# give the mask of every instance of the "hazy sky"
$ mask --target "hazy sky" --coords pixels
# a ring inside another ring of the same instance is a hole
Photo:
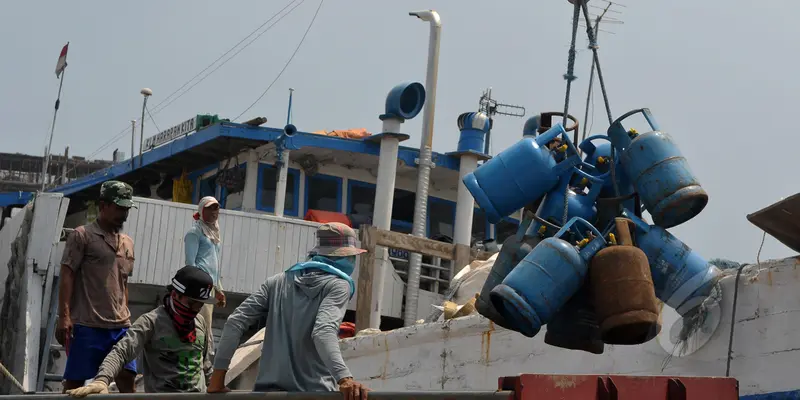
[[[800,78],[795,74],[800,26],[793,21],[800,4],[786,0],[764,2],[628,0],[622,14],[610,14],[625,21],[624,25],[607,25],[600,37],[600,55],[614,116],[635,108],[650,107],[662,128],[674,137],[712,200],[702,215],[670,231],[708,258],[725,257],[740,261],[754,261],[762,233],[745,219],[746,215],[798,191],[790,169],[799,142],[791,119],[797,112]],[[260,102],[243,117],[267,116],[271,127],[285,124],[288,87],[295,88],[293,121],[302,131],[364,127],[376,133],[386,92],[395,84],[409,79],[424,82],[428,39],[428,24],[407,15],[408,11],[432,8],[440,13],[443,22],[434,143],[434,151],[452,151],[457,140],[456,116],[475,109],[482,90],[490,85],[497,100],[524,105],[532,113],[563,110],[565,73],[572,9],[568,1],[469,1],[465,0],[347,1],[326,0],[302,48],[281,78]],[[91,153],[131,123],[141,110],[140,87],[152,87],[151,107],[155,105],[286,5],[290,0],[217,2],[194,0],[119,2],[92,0],[71,2],[4,0],[0,31],[0,118],[3,122],[4,152],[43,153],[58,85],[54,70],[61,46],[70,40],[68,63],[53,149],[60,154],[68,144],[71,154],[109,159],[115,147],[129,154],[129,135],[97,154]],[[307,0],[247,48],[182,97],[153,116],[162,130],[199,113],[215,113],[232,119],[254,101],[272,81],[295,49],[319,2]],[[583,117],[591,54],[581,28],[571,113]],[[495,154],[520,139],[523,119],[498,116],[493,133]],[[776,258],[795,254],[769,236],[761,258]],[[591,132],[602,133],[608,126],[598,89]],[[414,147],[420,142],[420,117],[404,125]],[[146,137],[156,133],[153,123],[146,119]]]

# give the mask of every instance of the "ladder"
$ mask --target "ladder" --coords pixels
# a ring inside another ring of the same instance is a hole
[[[64,351],[64,347],[59,344],[54,342],[55,325],[58,318],[58,302],[59,282],[60,278],[58,274],[54,274],[53,279],[46,330],[43,344],[41,347],[41,354],[39,360],[39,371],[37,377],[36,392],[42,392],[46,381],[62,382],[62,374],[47,374],[47,367],[49,363],[51,349],[59,352]]]

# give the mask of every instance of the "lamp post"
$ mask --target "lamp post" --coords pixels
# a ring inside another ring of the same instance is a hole
[[[139,160],[139,166],[142,167],[143,163],[142,157],[143,147],[144,120],[145,115],[147,100],[153,93],[151,89],[147,88],[144,88],[139,91],[143,96],[142,116],[141,117],[140,124],[141,128],[140,133],[140,137]]]

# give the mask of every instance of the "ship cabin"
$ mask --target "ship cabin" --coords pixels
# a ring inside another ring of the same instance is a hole
[[[222,233],[221,282],[229,299],[227,307],[215,310],[214,329],[220,331],[227,315],[268,277],[304,260],[314,244],[316,225],[331,221],[345,222],[357,230],[361,224],[371,224],[383,201],[377,192],[392,190],[390,228],[394,232],[412,233],[420,156],[419,148],[398,145],[409,138],[399,123],[419,112],[421,100],[414,110],[405,109],[405,118],[392,118],[404,110],[392,112],[387,98],[387,113],[381,116],[384,131],[377,135],[361,130],[304,132],[289,124],[285,128],[262,127],[265,117],[242,123],[229,122],[212,115],[198,115],[145,140],[141,153],[48,190],[61,193],[70,200],[63,227],[74,228],[96,219],[96,200],[102,181],[119,180],[132,184],[138,208],[132,209],[124,229],[135,241],[135,269],[129,281],[132,313],[135,317],[157,306],[170,276],[184,264],[183,236],[192,223],[199,198],[212,195],[221,201],[220,224]],[[456,208],[459,196],[460,175],[475,169],[479,160],[486,160],[481,132],[488,131],[490,121],[481,113],[464,113],[452,129],[461,128],[461,144],[450,152],[432,152],[426,226],[428,238],[452,242],[456,227]],[[405,285],[409,253],[388,248],[393,271],[384,275],[381,317],[381,329],[393,329],[403,325]],[[440,305],[455,269],[446,261],[423,257],[416,319],[426,318],[433,310],[432,304]],[[515,213],[498,224],[491,224],[464,188],[461,199],[473,206],[470,244],[491,250],[517,230],[519,215]],[[353,297],[345,321],[353,321],[356,301]],[[408,93],[410,84],[397,85]]]

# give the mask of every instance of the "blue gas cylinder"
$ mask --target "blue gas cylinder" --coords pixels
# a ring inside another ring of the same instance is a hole
[[[708,196],[692,172],[687,161],[683,156],[673,139],[667,134],[660,131],[648,108],[644,108],[631,111],[621,116],[609,126],[608,134],[615,148],[620,154],[620,160],[626,174],[631,180],[644,206],[653,217],[654,224],[666,228],[674,227],[689,220],[700,213],[708,203]],[[626,130],[622,124],[623,119],[638,113],[642,113],[653,131],[641,134]]]
[[[583,152],[584,156],[583,161],[584,165],[591,165],[595,169],[587,168],[582,168],[588,173],[595,176],[603,174],[610,173],[610,168],[612,157],[611,151],[612,147],[609,136],[604,135],[593,135],[582,141],[578,147]],[[614,175],[616,176],[617,186],[619,190],[619,196],[627,196],[634,192],[634,188],[621,165],[619,154],[615,154],[616,158]],[[604,185],[599,197],[606,198],[617,197],[613,187],[613,182],[608,174],[605,179]],[[626,208],[633,209],[633,203],[625,203]],[[600,143],[594,143],[597,141],[604,141]]]
[[[630,210],[625,210],[625,216],[633,221],[636,227],[634,234],[637,245],[648,258],[656,296],[665,303],[682,315],[695,307],[708,297],[721,275],[721,271],[715,266],[709,263],[701,256],[663,228],[650,224],[635,216]]]
[[[594,176],[575,167],[571,174],[566,174],[561,177],[558,185],[546,194],[536,213],[539,218],[552,222],[556,225],[560,225],[564,219],[564,209],[565,197],[567,197],[567,220],[577,217],[593,223],[597,213],[595,203],[600,194],[606,179],[608,172],[598,176]],[[555,229],[537,221],[528,232],[529,236],[537,233],[544,236],[555,233]],[[588,165],[583,165],[589,169],[594,169]],[[572,187],[571,183],[574,183],[576,187]],[[588,192],[584,191],[588,187]]]
[[[497,311],[506,321],[511,329],[530,337],[535,336],[544,324],[548,323],[556,312],[569,300],[582,284],[588,270],[588,260],[598,251],[605,246],[605,241],[599,231],[586,221],[576,217],[567,222],[554,236],[543,240],[508,274],[501,284],[494,288],[490,294],[491,301]],[[563,239],[570,231],[580,238],[586,238],[586,244],[579,248]],[[595,236],[591,239],[582,233],[581,227],[592,232]]]
[[[482,154],[484,153],[485,136],[490,127],[490,120],[488,116],[481,112],[468,112],[460,115],[457,120],[458,127],[460,131],[460,135],[457,150],[459,152],[476,152]]]
[[[528,137],[524,138],[479,167],[473,172],[464,176],[463,182],[477,203],[485,212],[490,223],[498,223],[501,219],[522,208],[526,205],[540,198],[557,184],[561,176],[570,172],[580,161],[577,151],[567,135],[562,125],[558,123],[544,133],[535,138]],[[558,138],[562,141],[559,147],[553,150],[546,146]]]
[[[539,237],[526,237],[525,233],[533,221],[533,214],[525,211],[523,219],[519,226],[516,234],[507,238],[503,243],[502,247],[488,275],[475,304],[477,311],[482,315],[500,326],[509,329],[513,329],[496,310],[490,300],[490,294],[493,289],[500,284],[513,269],[540,241]]]

